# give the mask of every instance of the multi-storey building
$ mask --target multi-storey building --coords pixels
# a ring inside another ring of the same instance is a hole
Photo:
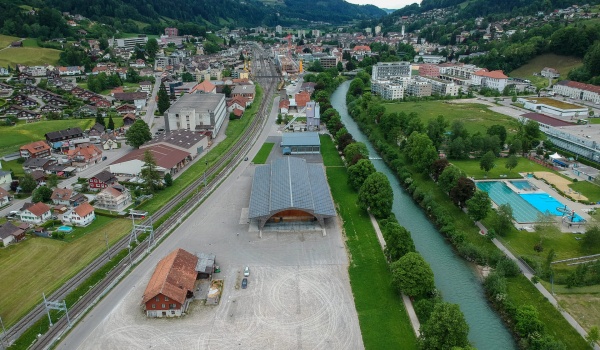
[[[373,66],[372,75],[372,80],[386,80],[403,77],[411,77],[411,66],[410,62],[379,62]]]
[[[408,84],[408,87],[406,91],[407,95],[417,97],[422,97],[431,96],[432,92],[432,86],[430,83],[423,81],[413,81]]]
[[[557,94],[575,99],[592,102],[596,104],[600,104],[600,87],[594,85],[581,83],[573,81],[567,80],[563,80],[554,85],[553,90]]]

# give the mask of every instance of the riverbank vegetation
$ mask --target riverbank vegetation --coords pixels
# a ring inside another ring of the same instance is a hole
[[[588,347],[585,341],[556,310],[522,275],[514,273],[516,264],[506,259],[487,237],[481,235],[478,229],[463,210],[475,192],[475,185],[460,168],[451,165],[446,161],[438,161],[438,154],[427,150],[437,150],[443,144],[447,146],[447,153],[458,159],[468,159],[467,155],[479,157],[490,152],[494,155],[499,154],[503,138],[507,138],[506,127],[491,127],[484,133],[470,134],[460,121],[446,123],[444,117],[432,119],[425,125],[416,113],[386,113],[379,99],[352,89],[352,83],[348,99],[348,110],[376,148],[384,160],[397,175],[399,180],[438,228],[455,247],[458,253],[467,260],[495,268],[493,279],[486,283],[486,289],[493,305],[498,309],[517,339],[521,349],[567,349],[584,349]],[[536,124],[519,122],[511,139],[512,154],[520,154],[533,148],[540,134]],[[495,227],[501,230],[506,227],[503,220],[498,220]],[[451,131],[449,139],[445,138],[447,128]],[[480,163],[480,167],[486,172],[487,167]],[[523,280],[529,284],[523,287]]]

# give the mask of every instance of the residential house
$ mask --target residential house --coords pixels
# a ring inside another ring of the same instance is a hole
[[[92,223],[95,219],[95,214],[94,207],[88,203],[86,201],[65,213],[62,217],[62,222],[72,224],[76,226],[86,226]]]
[[[49,158],[28,158],[23,164],[23,168],[26,173],[31,173],[35,171],[40,171],[45,172],[49,167],[58,163],[57,159]]]
[[[136,118],[134,114],[132,113],[128,113],[123,116],[123,126],[127,127],[132,125],[136,120]]]
[[[240,96],[246,98],[251,101],[254,99],[256,87],[253,85],[236,85],[232,91],[231,96],[233,97]]]
[[[109,108],[113,105],[107,100],[102,98],[97,100],[94,103],[95,106],[99,108]]]
[[[95,116],[98,112],[98,107],[97,107],[90,105],[85,105],[81,107],[80,107],[76,113],[80,115],[81,116]]]
[[[120,185],[118,189],[112,186],[103,189],[96,197],[95,202],[95,207],[108,210],[120,211],[124,209],[131,204],[131,196],[128,189],[121,186]]]
[[[142,301],[147,317],[175,317],[182,316],[187,309],[190,301],[194,296],[195,284],[198,274],[196,267],[199,260],[197,256],[182,249],[177,249],[159,261],[149,282],[142,297]]]
[[[1,187],[0,188],[0,207],[7,205],[12,199],[12,197],[7,190]]]
[[[227,104],[227,112],[231,112],[235,109],[239,109],[243,111],[247,108],[246,107],[250,104],[250,102],[247,98],[240,96],[236,96],[228,101]]]
[[[25,158],[43,158],[51,156],[51,148],[46,142],[42,141],[36,141],[31,143],[24,145],[20,147],[20,157]]]
[[[30,173],[30,174],[39,186],[45,184],[46,177],[46,173],[44,171],[40,170],[35,170]]]
[[[71,189],[65,188],[56,188],[53,192],[51,198],[53,204],[58,205],[62,205],[75,207],[83,203],[87,202],[87,198],[86,196]]]
[[[21,221],[26,223],[38,225],[42,224],[51,218],[51,208],[43,202],[39,202],[34,204],[30,203],[26,203],[20,211],[18,215],[19,215]]]
[[[25,238],[25,231],[22,229],[14,225],[10,221],[0,225],[0,241],[4,247],[5,247],[14,242],[17,242]]]
[[[81,66],[71,66],[67,67],[61,66],[62,67],[58,67],[59,75],[62,76],[69,76],[82,75],[85,71],[85,67]]]
[[[152,87],[152,83],[149,81],[143,81],[139,83],[140,87],[140,91],[143,92],[147,93],[147,94],[151,93]]]
[[[560,77],[560,74],[556,69],[548,67],[544,67],[546,68],[543,68],[540,74],[541,74],[541,76],[548,78],[556,78]]]
[[[135,106],[127,104],[123,104],[123,105],[117,107],[116,110],[118,113],[122,114],[135,113],[137,109],[136,108]]]
[[[127,93],[115,93],[114,96],[115,100],[121,101],[124,102],[133,102],[137,109],[141,109],[145,106],[147,97],[147,94],[144,92],[129,92]]]
[[[98,190],[106,188],[117,183],[117,178],[110,172],[105,170],[101,172],[88,179],[88,186],[90,190]]]
[[[200,83],[194,88],[196,93],[216,93],[216,88],[215,84],[214,84],[208,80],[204,80],[204,81]]]
[[[68,128],[68,129],[51,132],[45,134],[46,139],[48,143],[54,143],[62,141],[66,141],[74,139],[83,138],[83,131],[78,126],[74,128]]]
[[[279,109],[281,114],[286,114],[289,112],[290,102],[288,99],[282,99],[279,104]]]
[[[306,105],[310,100],[310,94],[306,91],[300,91],[302,92],[296,94],[295,97],[295,101],[298,109],[304,108]]]

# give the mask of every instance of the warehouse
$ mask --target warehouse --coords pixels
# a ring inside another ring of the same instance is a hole
[[[300,132],[298,133],[284,133],[282,136],[282,140],[281,145],[284,149],[284,154],[320,154],[320,143],[319,134],[316,132]]]
[[[336,213],[330,191],[322,164],[307,163],[304,159],[292,157],[286,157],[275,160],[272,164],[263,165],[256,168],[253,181],[249,209],[249,219],[257,221],[260,230],[268,223],[296,222],[307,221],[317,221],[324,228],[324,219],[335,217]]]

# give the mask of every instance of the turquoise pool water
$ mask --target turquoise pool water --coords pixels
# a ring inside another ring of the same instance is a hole
[[[510,181],[511,184],[517,188],[521,190],[533,190],[534,187],[528,182],[530,181],[522,180],[520,181]]]
[[[535,207],[509,188],[504,182],[498,181],[491,181],[489,182],[479,182],[476,184],[478,188],[488,193],[491,199],[498,205],[509,204],[513,211],[513,215],[516,221],[520,223],[536,222],[539,212]]]
[[[61,232],[65,232],[67,233],[72,231],[73,229],[72,227],[68,226],[59,226],[57,230]]]
[[[544,192],[544,193],[523,194],[519,195],[526,201],[535,207],[541,212],[544,213],[548,212],[553,215],[560,216],[564,215],[556,208],[564,208],[565,206],[559,202],[552,196]],[[578,222],[585,221],[579,215],[575,214],[573,221]]]

